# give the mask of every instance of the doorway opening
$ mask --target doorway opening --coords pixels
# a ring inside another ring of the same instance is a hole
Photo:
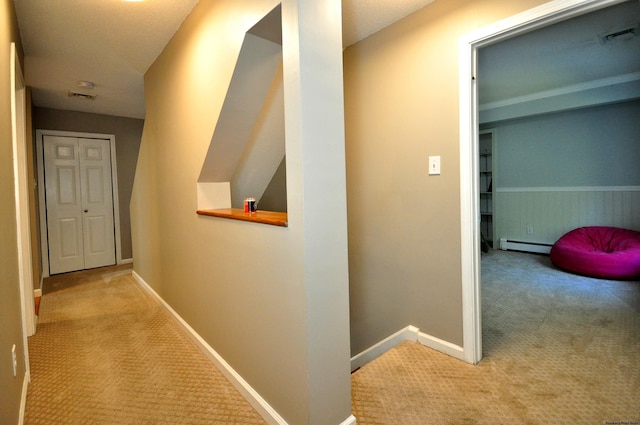
[[[460,109],[461,235],[461,267],[463,302],[463,359],[473,365],[482,359],[482,334],[480,280],[480,251],[481,243],[480,230],[481,222],[480,218],[479,161],[479,116],[477,70],[478,50],[491,44],[537,29],[590,12],[623,2],[625,0],[556,0],[504,20],[461,37],[459,45]]]

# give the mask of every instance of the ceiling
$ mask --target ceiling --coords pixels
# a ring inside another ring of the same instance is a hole
[[[144,74],[199,0],[157,0],[138,2],[115,0],[14,0],[25,54],[25,81],[31,88],[35,106],[138,118],[145,118],[143,79]],[[640,0],[630,0],[620,4],[496,43],[480,49],[479,58],[479,100],[481,104],[489,104],[528,95],[625,75],[640,85]],[[435,0],[343,0],[343,43],[345,47],[357,42],[429,4]],[[599,36],[635,26],[635,37],[625,36],[608,43],[602,43]],[[95,95],[95,101],[69,97],[69,91]],[[94,81],[95,89],[78,88],[77,81]]]
[[[25,81],[32,90],[34,106],[138,118],[145,117],[143,76],[199,0],[150,0],[138,2],[115,0],[14,0],[25,56]],[[343,45],[348,46],[372,34],[434,1],[430,0],[343,0]],[[96,99],[90,100],[69,96],[69,92],[94,95]],[[95,87],[91,89],[79,87],[78,80],[95,82]]]
[[[631,0],[613,6],[567,20],[482,48],[478,56],[478,95],[480,104],[489,104],[519,97],[555,91],[566,87],[587,88],[610,83],[622,76],[635,80],[637,85],[640,80],[640,0]],[[600,38],[606,34],[615,33],[628,28],[635,28],[635,36],[626,33],[605,43]]]

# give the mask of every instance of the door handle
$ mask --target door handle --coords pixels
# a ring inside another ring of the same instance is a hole
[[[88,209],[84,209],[84,213],[88,213]]]

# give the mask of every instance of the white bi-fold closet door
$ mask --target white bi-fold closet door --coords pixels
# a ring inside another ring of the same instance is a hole
[[[45,135],[43,139],[46,215],[49,256],[49,273],[55,274],[116,264],[114,229],[114,218],[110,140],[99,139]]]

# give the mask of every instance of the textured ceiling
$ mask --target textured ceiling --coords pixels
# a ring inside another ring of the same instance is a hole
[[[591,85],[595,82],[625,75],[631,76],[640,72],[640,1],[632,0],[568,20],[491,45],[480,50],[478,64],[479,102],[483,104],[501,101],[517,97],[559,89],[580,84]],[[635,36],[624,36],[605,44],[600,40],[601,36],[613,32],[617,32],[627,28],[635,28]],[[640,78],[637,74],[634,79]]]
[[[143,75],[159,54],[198,0],[157,0],[137,3],[111,0],[15,0],[16,8],[25,56],[26,84],[32,87],[34,103],[39,106],[142,118],[144,114]],[[94,102],[68,97],[68,90],[86,92],[98,96]],[[78,89],[77,80],[88,80],[96,83],[95,89],[89,91]]]
[[[139,118],[144,118],[143,75],[199,0],[157,0],[141,2],[129,2],[114,0],[14,0],[25,53],[26,82],[32,89],[33,101],[36,106]],[[347,46],[372,34],[432,2],[434,0],[343,0],[344,45]],[[94,101],[68,97],[69,90],[98,96]],[[95,88],[90,90],[79,88],[77,83],[80,79],[96,82]]]
[[[140,118],[144,117],[143,75],[199,0],[157,0],[142,2],[128,2],[117,0],[14,0],[25,53],[26,82],[32,89],[35,106]],[[598,35],[636,24],[640,34],[640,1],[631,0],[622,4],[551,26],[483,48],[479,56],[479,103],[488,103],[548,90],[640,71],[640,37],[605,45],[598,42]],[[343,0],[343,46],[349,46],[429,4],[434,0]],[[68,97],[69,90],[98,96],[92,101]],[[78,80],[89,80],[97,84],[91,91],[77,86]]]

